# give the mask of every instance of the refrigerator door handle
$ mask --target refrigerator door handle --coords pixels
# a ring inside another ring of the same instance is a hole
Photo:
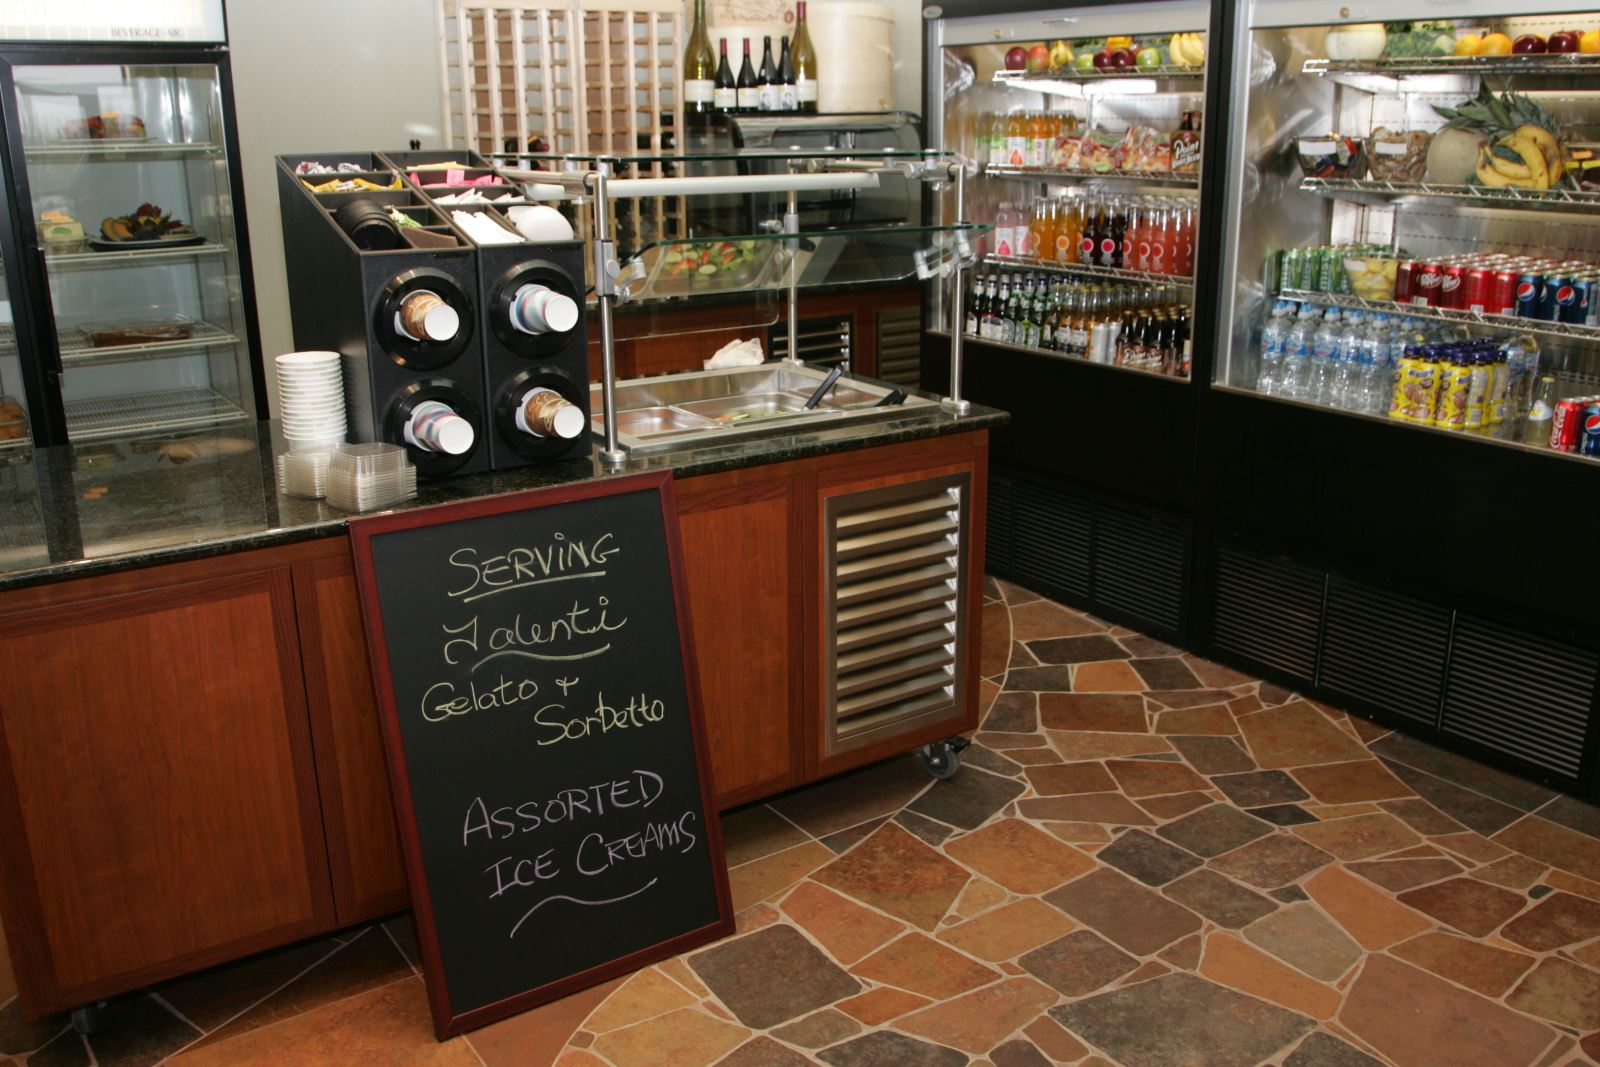
[[[53,301],[50,292],[50,277],[47,257],[43,247],[35,247],[37,274],[41,284],[37,332],[43,349],[48,355],[45,368],[47,374],[58,389],[64,373],[64,369],[54,315]]]

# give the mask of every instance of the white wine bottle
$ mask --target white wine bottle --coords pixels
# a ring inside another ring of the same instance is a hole
[[[714,82],[716,70],[716,58],[711,48],[706,28],[704,0],[695,0],[694,20],[684,54],[683,79],[684,112],[695,114],[709,114],[713,109]]]
[[[791,53],[795,77],[794,84],[798,111],[802,113],[816,113],[818,109],[818,69],[816,53],[810,38],[806,21],[806,0],[796,0],[796,26]]]

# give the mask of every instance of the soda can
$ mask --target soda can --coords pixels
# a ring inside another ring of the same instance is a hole
[[[1517,315],[1517,299],[1519,271],[1500,269],[1493,273],[1488,313],[1509,316]]]
[[[1442,269],[1437,262],[1425,262],[1419,264],[1414,280],[1414,290],[1411,302],[1414,306],[1437,307],[1440,286],[1442,281]]]
[[[1393,299],[1399,304],[1412,304],[1415,292],[1415,277],[1421,265],[1415,261],[1403,261],[1397,268]]]
[[[1304,253],[1302,249],[1285,249],[1282,254],[1280,281],[1280,290],[1301,290],[1301,276]]]
[[[1461,306],[1466,309],[1481,314],[1490,312],[1493,289],[1494,271],[1481,267],[1474,267],[1467,271],[1464,288],[1466,294]]]
[[[1600,456],[1600,401],[1596,401],[1591,398],[1582,409],[1580,418],[1579,453],[1588,456]]]
[[[1452,264],[1442,267],[1437,301],[1435,306],[1445,309],[1464,309],[1467,290],[1466,285],[1467,267]]]
[[[1548,446],[1553,450],[1565,452],[1573,452],[1577,450],[1582,433],[1581,426],[1585,402],[1577,398],[1565,398],[1557,401],[1553,411]]]
[[[1337,293],[1335,271],[1335,264],[1338,258],[1337,250],[1330,246],[1324,246],[1318,250],[1318,275],[1315,289],[1323,293]]]
[[[1516,280],[1516,296],[1515,315],[1522,318],[1539,319],[1543,303],[1543,293],[1546,281],[1542,275],[1535,273],[1523,273]]]
[[[1553,272],[1546,275],[1538,306],[1539,310],[1538,318],[1543,321],[1558,321],[1562,294],[1570,302],[1575,296],[1570,275],[1562,272]]]
[[[1573,324],[1586,324],[1592,312],[1592,300],[1595,282],[1585,277],[1574,277],[1570,283],[1571,296],[1566,298],[1562,292],[1557,292],[1558,321]]]

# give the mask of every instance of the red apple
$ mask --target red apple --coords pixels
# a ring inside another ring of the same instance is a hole
[[[1547,49],[1545,40],[1537,35],[1527,34],[1519,37],[1513,42],[1513,54],[1538,54],[1545,53]]]
[[[1571,31],[1561,31],[1550,35],[1547,44],[1547,51],[1551,53],[1576,53],[1579,49],[1579,35]]]
[[[1022,46],[1015,46],[1007,51],[1004,58],[1006,70],[1022,70],[1026,66],[1027,52]]]
[[[1104,70],[1112,68],[1111,54],[1111,50],[1107,49],[1102,49],[1094,54],[1094,64],[1097,69]]]
[[[1125,69],[1132,68],[1136,63],[1136,53],[1130,48],[1120,48],[1112,52],[1110,59],[1111,65],[1114,69]]]
[[[1045,44],[1041,43],[1033,46],[1029,49],[1026,59],[1026,69],[1030,71],[1042,71],[1048,69],[1050,62],[1050,54],[1049,47]]]

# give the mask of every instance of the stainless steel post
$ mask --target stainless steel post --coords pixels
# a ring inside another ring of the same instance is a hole
[[[958,251],[950,277],[950,294],[946,308],[946,322],[950,335],[950,395],[941,400],[941,408],[958,415],[964,415],[971,411],[971,403],[962,398],[962,351],[964,320],[961,308],[963,288],[964,264]],[[965,163],[958,159],[951,164],[955,190],[955,225],[964,223],[965,203]]]
[[[616,278],[619,266],[615,259],[614,244],[609,235],[610,207],[606,184],[610,165],[598,160],[595,171],[586,178],[585,185],[593,185],[594,195],[592,208],[595,234],[592,244],[594,259],[594,282],[600,325],[600,342],[602,353],[602,399],[605,439],[600,457],[606,464],[619,465],[625,463],[628,456],[617,440],[615,397],[615,357],[612,313],[616,292]]]
[[[797,366],[801,364],[798,354],[798,257],[799,243],[797,239],[785,240],[789,257],[789,275],[787,313],[787,328],[788,362]],[[792,187],[786,194],[786,211],[783,222],[785,234],[799,234],[797,191]],[[787,165],[791,175],[797,173],[797,161],[791,159]]]

